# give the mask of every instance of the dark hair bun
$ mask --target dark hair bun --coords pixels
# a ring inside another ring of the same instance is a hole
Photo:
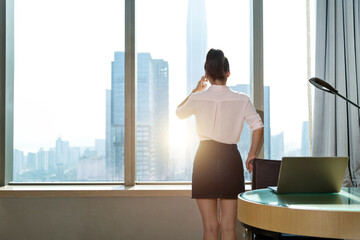
[[[210,49],[207,54],[206,59],[206,61],[204,67],[206,73],[214,80],[226,80],[227,78],[227,74],[229,71],[229,64],[228,60],[224,55],[224,54],[221,50],[217,49]]]

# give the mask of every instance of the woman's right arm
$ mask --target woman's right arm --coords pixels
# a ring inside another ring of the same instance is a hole
[[[204,83],[208,80],[203,76],[199,82],[198,82],[197,86],[184,101],[182,101],[176,110],[176,115],[181,119],[183,119],[189,117],[193,114],[194,114],[194,105],[192,101],[190,100],[189,99],[193,93],[199,92],[204,90],[206,87],[206,83]]]
[[[206,88],[206,84],[207,78],[206,80],[205,76],[202,76],[202,77],[198,83],[196,88],[191,92],[187,98],[183,101],[182,102],[177,108],[178,108],[184,105],[187,101],[193,92],[194,93],[199,92],[204,90]]]

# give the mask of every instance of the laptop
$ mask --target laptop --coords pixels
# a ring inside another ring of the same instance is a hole
[[[345,173],[345,171],[349,161],[349,157],[283,157],[280,170],[277,187],[268,187],[277,193],[336,193],[340,191]]]

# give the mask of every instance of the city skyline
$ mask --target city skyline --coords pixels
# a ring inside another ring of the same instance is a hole
[[[109,139],[95,139],[94,146],[84,147],[71,147],[69,141],[63,141],[60,137],[55,141],[55,146],[46,150],[41,147],[37,153],[29,152],[26,157],[21,151],[14,149],[14,171],[15,181],[26,180],[26,175],[32,181],[39,181],[40,178],[44,181],[89,181],[89,179],[96,181],[109,181],[123,180],[123,178],[115,178],[108,169],[111,168],[121,176],[123,177],[123,156],[121,156],[111,165],[110,157]],[[137,171],[137,180],[142,180],[146,181],[155,180],[187,180],[186,172],[180,172],[181,176],[176,176],[176,163],[170,161],[169,150],[167,146],[167,155],[163,158],[158,158],[156,153],[151,158],[151,152],[147,151],[147,155],[143,158],[144,154],[138,151],[137,154],[137,166],[140,166],[140,171]],[[265,158],[277,159],[281,160],[285,153],[284,138],[284,133],[271,135],[269,118],[270,94],[270,87],[266,86],[264,88],[265,97],[264,126],[265,126],[264,141]],[[296,149],[288,152],[287,156],[307,156],[309,147],[308,126],[308,122],[304,121],[302,124],[302,135],[301,148]],[[238,147],[244,161],[250,146],[250,131],[245,123]],[[154,137],[148,137],[146,140],[137,138],[139,149],[147,149],[156,142]],[[111,106],[109,103],[111,99],[111,90],[106,90],[107,108],[107,118],[112,118],[112,115],[119,116],[124,116],[123,112],[115,111],[113,114],[109,113]],[[245,84],[239,84],[229,87],[234,90],[247,94],[249,90],[249,85]],[[152,59],[149,53],[138,53],[147,62],[153,61],[158,64],[164,61],[159,59],[156,60]],[[147,129],[151,129],[150,125],[144,125],[137,131],[149,136],[150,135]],[[43,173],[48,170],[50,177],[46,178],[42,177],[35,178],[31,173]],[[162,73],[167,81],[168,65],[165,63]],[[143,118],[143,123],[148,121],[145,116],[151,112],[142,110]],[[118,61],[123,57],[123,53],[118,52],[115,57]],[[250,175],[245,170],[245,178],[250,181]],[[26,173],[25,177],[19,178],[19,173]],[[271,136],[271,141],[266,140],[267,136]],[[270,145],[271,142],[276,142],[276,145]],[[169,115],[169,111],[165,111],[165,115]],[[107,127],[107,137],[109,130],[109,124]],[[145,73],[144,79],[149,79]],[[121,97],[124,92],[119,91]],[[145,61],[139,61],[140,65]],[[154,178],[150,179],[151,173]],[[166,166],[164,169],[159,166]],[[140,70],[144,67],[139,66]],[[143,100],[147,101],[147,97]],[[110,132],[114,132],[112,128]],[[160,145],[164,145],[163,141]],[[164,95],[168,98],[167,94]],[[163,125],[163,123],[157,125]]]
[[[94,146],[71,146],[69,141],[63,141],[60,136],[54,141],[54,145],[48,149],[41,148],[36,152],[29,152],[26,154],[20,150],[14,148],[14,164],[13,171],[14,181],[25,182],[44,182],[67,181],[87,181],[92,180],[96,181],[101,180],[105,181],[109,180],[104,172],[101,174],[93,174],[99,172],[99,167],[90,167],[104,165],[105,161],[105,139],[94,139]],[[88,164],[91,160],[96,164]]]
[[[124,181],[124,153],[125,137],[124,133],[125,117],[124,92],[125,82],[124,62],[125,52],[114,52],[114,59],[111,63],[111,72],[112,80],[111,89],[105,89],[106,109],[106,139],[95,139],[95,147],[88,147],[81,149],[77,147],[70,147],[70,143],[59,138],[55,141],[55,146],[47,151],[41,147],[37,153],[29,152],[26,157],[19,149],[14,151],[15,158],[14,171],[15,180],[24,179],[20,174],[26,172],[32,180],[37,179],[46,179],[50,181],[87,181],[91,179],[101,181]],[[191,180],[191,165],[193,158],[184,158],[177,156],[175,152],[169,152],[169,63],[161,59],[153,59],[150,53],[137,53],[137,89],[136,100],[137,104],[136,163],[136,180],[143,181]],[[271,159],[280,159],[284,156],[285,150],[283,133],[272,135],[270,125],[270,86],[264,86],[264,157]],[[245,122],[238,148],[243,159],[245,162],[251,142],[251,132]],[[309,146],[308,123],[303,121],[301,148],[290,151],[293,156],[308,154],[306,150]],[[232,90],[241,92],[249,95],[250,84],[238,84],[233,86],[229,86]],[[48,171],[47,177],[43,176],[37,178],[31,175],[32,172],[44,174],[43,171]],[[185,168],[177,166],[179,161],[186,161]],[[250,174],[245,170],[245,179],[250,181]],[[191,141],[198,142],[196,136]],[[274,147],[270,142],[277,142]]]
[[[106,90],[111,88],[109,64],[113,59],[114,51],[124,51],[124,12],[123,5],[115,1],[100,6],[94,3],[89,3],[85,11],[80,3],[74,4],[66,20],[59,22],[64,12],[68,12],[67,4],[48,4],[47,12],[37,11],[37,1],[30,3],[23,1],[15,4],[15,40],[15,61],[14,138],[14,148],[23,150],[25,154],[30,153],[30,162],[38,161],[37,152],[42,146],[44,151],[52,146],[59,135],[69,141],[69,145],[80,146],[91,146],[94,139],[107,139],[106,121]],[[136,8],[136,49],[140,52],[147,52],[157,59],[166,59],[171,67],[169,82],[169,102],[170,162],[176,162],[177,173],[185,171],[186,167],[183,159],[189,159],[187,164],[188,174],[193,159],[186,157],[182,144],[185,138],[181,136],[186,126],[177,120],[174,113],[177,105],[186,97],[187,85],[187,25],[189,6],[189,1],[158,1],[159,8],[153,8],[151,2],[138,0]],[[271,132],[275,136],[283,134],[279,141],[283,143],[282,151],[296,153],[301,145],[302,123],[309,116],[303,110],[306,106],[301,89],[306,86],[301,81],[302,76],[297,69],[302,55],[296,52],[283,58],[280,52],[276,54],[266,53],[264,60],[264,84],[272,86]],[[206,1],[206,26],[200,32],[206,30],[207,36],[207,47],[222,49],[228,58],[231,66],[231,76],[227,83],[232,86],[250,83],[249,40],[249,1],[228,1],[226,6],[215,1]],[[273,29],[264,24],[264,51],[278,49],[279,39],[269,40]],[[277,19],[272,14],[272,4],[264,4],[264,18],[267,24]],[[285,106],[290,117],[283,121],[286,116],[282,114],[284,104],[283,97],[294,100]],[[283,81],[290,81],[298,91],[284,91]],[[67,36],[75,32],[78,33],[74,44],[57,36]],[[281,69],[269,63],[276,62],[283,59],[289,59]],[[93,15],[100,12],[106,13],[104,17],[94,20]],[[39,166],[43,165],[45,152],[39,155]],[[40,26],[36,24],[38,20],[47,18],[46,24]],[[32,29],[34,38],[27,38],[28,29]],[[82,11],[82,20],[78,21],[78,14],[71,15]],[[263,136],[272,141],[277,140],[272,136]],[[226,39],[218,32],[227,32]],[[200,75],[203,70],[203,63],[198,69]],[[283,22],[275,22],[270,26],[277,26]],[[82,31],[78,32],[78,25],[84,26]],[[45,25],[49,31],[44,34],[43,29]],[[236,32],[232,27],[237,24]],[[282,57],[276,60],[279,53]],[[294,20],[302,18],[294,16]],[[270,61],[265,59],[271,55]],[[304,46],[299,41],[298,46]],[[296,39],[302,39],[297,35]]]
[[[124,4],[118,1],[109,1],[100,6],[94,2],[88,2],[85,10],[80,2],[74,3],[70,9],[64,2],[55,0],[46,4],[47,11],[41,11],[42,1],[23,1],[15,2],[15,38],[14,125],[14,147],[21,149],[25,152],[36,152],[40,145],[47,149],[59,135],[78,146],[92,145],[92,139],[105,137],[105,101],[103,89],[110,89],[111,83],[109,64],[113,57],[113,51],[124,51]],[[271,14],[280,4],[273,5],[264,2],[264,49],[265,53],[264,66],[264,84],[272,86],[272,133],[279,133],[284,130],[285,144],[289,146],[295,145],[300,146],[301,130],[301,122],[307,120],[306,88],[307,80],[305,74],[301,73],[304,47],[302,26],[305,26],[302,10],[293,15],[290,22],[282,22],[281,17]],[[136,4],[136,49],[140,52],[150,52],[154,58],[166,59],[171,65],[170,94],[170,111],[174,111],[176,107],[186,96],[186,37],[188,1],[167,1],[157,0],[155,5],[148,1],[138,0]],[[214,1],[206,1],[207,47],[222,49],[229,60],[231,68],[231,75],[227,84],[249,83],[250,75],[249,49],[250,11],[249,1],[235,1],[225,0],[226,4]],[[174,114],[170,114],[170,132],[172,148],[176,148],[178,142],[175,138],[179,125]],[[290,54],[276,49],[283,49],[290,41],[300,47]],[[288,36],[282,35],[279,26],[285,27],[295,24],[294,31]],[[286,88],[283,83],[290,81],[298,91],[294,92]],[[283,104],[290,113],[288,118],[281,113]],[[75,42],[68,41],[66,36],[71,36],[76,33]],[[298,2],[291,5],[297,9],[305,5]],[[104,14],[99,19],[93,19],[94,14]],[[284,97],[292,100],[285,103],[280,101]],[[59,21],[65,12],[69,18]],[[32,29],[32,38],[27,38],[29,29]],[[41,25],[36,24],[42,19],[48,19]],[[281,66],[271,64],[276,62],[282,62]],[[277,35],[286,37],[279,41]],[[226,38],[218,33],[226,32]],[[83,26],[82,31],[78,31],[78,26]],[[43,32],[44,27],[49,31]],[[272,34],[274,30],[279,34]],[[293,127],[294,120],[297,127]],[[80,12],[82,17],[78,18]]]
[[[41,148],[36,152],[30,152],[26,155],[20,150],[14,148],[14,181],[81,181],[89,181],[89,175],[93,181],[113,181],[105,170],[105,158],[106,146],[105,139],[94,139],[94,146],[84,146],[80,147],[76,146],[71,146],[68,141],[64,141],[59,137],[54,143],[54,147],[47,149]],[[283,156],[307,156],[309,149],[309,139],[307,135],[308,121],[303,122],[302,144],[301,148],[294,149],[289,151],[285,151],[284,140],[284,136],[283,132],[275,135],[271,135],[272,142],[276,142],[279,144],[271,145],[271,159],[281,160]],[[71,162],[75,163],[82,158],[81,165],[77,168],[79,177],[74,178],[67,180],[69,174],[75,176],[74,167],[72,172],[67,171],[64,179],[64,165],[62,162]],[[244,151],[247,152],[247,145],[243,138],[248,138],[250,133],[245,132],[247,128],[245,125],[238,147],[242,157],[244,160]],[[64,158],[64,152],[72,152],[72,158]],[[52,175],[52,178],[41,178],[46,175]],[[41,176],[33,177],[36,173],[41,173]],[[19,178],[19,175],[25,173],[25,177]],[[56,163],[59,159],[63,159],[60,164]],[[245,172],[245,177],[249,177],[248,172]],[[44,173],[48,170],[49,174]],[[101,175],[102,179],[98,179]],[[61,151],[61,148],[66,150]],[[171,157],[170,156],[168,160],[169,162]]]

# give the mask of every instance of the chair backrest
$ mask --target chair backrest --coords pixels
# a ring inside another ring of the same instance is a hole
[[[254,158],[256,159],[252,160],[253,165],[252,186],[252,190],[263,188],[267,188],[269,186],[277,186],[278,182],[278,178],[280,169],[281,161],[279,160],[274,160],[262,159]]]

